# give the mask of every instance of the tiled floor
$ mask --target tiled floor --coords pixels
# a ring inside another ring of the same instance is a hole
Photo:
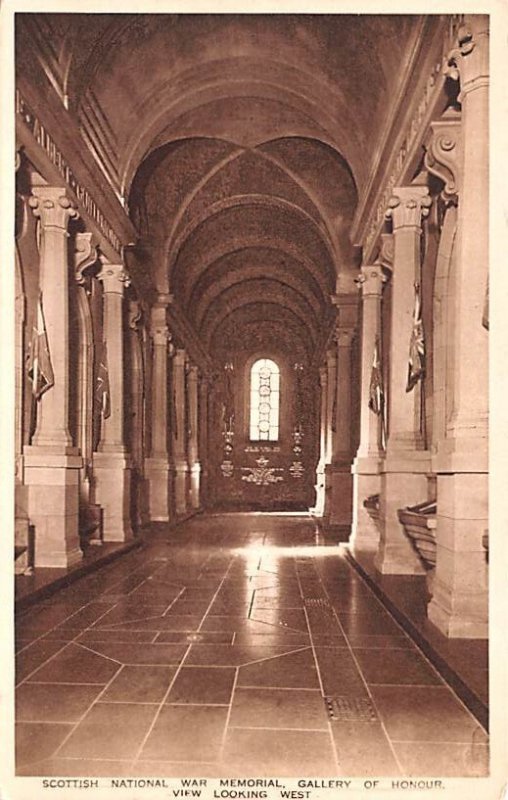
[[[19,775],[106,776],[138,775],[167,776],[476,776],[488,774],[487,734],[386,611],[336,547],[324,541],[310,518],[287,515],[231,514],[196,518],[170,534],[157,530],[144,547],[78,581],[20,615],[17,624],[17,762]]]

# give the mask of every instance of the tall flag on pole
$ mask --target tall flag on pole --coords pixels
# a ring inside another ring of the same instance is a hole
[[[54,385],[54,374],[52,366],[46,329],[43,311],[42,300],[42,296],[40,293],[37,304],[37,314],[36,323],[33,327],[32,337],[29,350],[27,367],[28,371],[28,375],[32,382],[32,393],[35,397],[39,401],[43,394]]]
[[[376,336],[374,349],[369,391],[369,397],[368,406],[375,414],[381,417],[381,446],[385,449],[386,443],[385,406],[385,398],[380,353],[379,337]]]
[[[408,378],[407,379],[406,392],[411,391],[423,376],[425,372],[425,347],[421,307],[420,288],[418,282],[415,285],[415,304],[413,320],[413,326],[411,334],[409,349]]]
[[[110,417],[111,413],[111,404],[109,378],[107,351],[107,345],[105,341],[103,343],[101,357],[97,377],[96,392],[96,396],[103,418],[106,419]]]

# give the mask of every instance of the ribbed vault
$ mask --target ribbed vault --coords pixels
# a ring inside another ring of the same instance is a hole
[[[104,15],[56,15],[66,94],[88,140],[101,150],[139,232],[139,251],[158,291],[171,293],[210,351],[240,345],[246,331],[280,348],[298,340],[309,358],[321,339],[339,278],[356,268],[348,233],[360,191],[366,184],[390,96],[397,88],[398,70],[411,49],[418,19],[410,16],[286,15]]]

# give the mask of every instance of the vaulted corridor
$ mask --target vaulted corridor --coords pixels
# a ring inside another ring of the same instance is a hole
[[[342,549],[323,536],[309,516],[246,514],[208,515],[189,522],[170,536],[161,524],[143,547],[97,573],[81,579],[19,618],[17,711],[19,775],[303,776],[372,775],[481,776],[487,771],[487,736],[481,727],[347,562]]]

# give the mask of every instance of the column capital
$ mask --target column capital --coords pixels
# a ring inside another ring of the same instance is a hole
[[[335,331],[334,337],[338,347],[341,348],[347,348],[351,347],[355,337],[355,329],[350,327],[337,327]]]
[[[403,228],[420,228],[422,219],[428,216],[430,207],[432,203],[432,199],[429,194],[429,190],[427,186],[417,185],[411,185],[404,187],[395,187],[392,196],[389,201],[387,210],[385,214],[386,218],[391,219],[393,224],[394,231]]]
[[[73,254],[75,275],[76,281],[79,285],[84,286],[86,282],[84,272],[98,261],[98,249],[92,233],[86,232],[78,232],[75,237]]]
[[[489,85],[489,15],[473,14],[465,15],[462,24],[458,27],[455,45],[444,59],[444,74],[453,80],[460,81],[460,93],[459,100],[462,100],[463,95],[479,87]]]
[[[362,295],[363,297],[374,296],[380,296],[382,292],[382,286],[386,279],[383,273],[383,270],[381,264],[377,263],[372,265],[363,265],[357,278],[356,281],[361,289]]]
[[[426,147],[425,166],[428,171],[443,181],[444,185],[442,196],[445,202],[455,202],[459,192],[462,162],[461,117],[460,112],[448,109],[439,120],[432,122],[430,126],[431,132]]]
[[[327,382],[327,365],[323,365],[319,367],[319,378],[321,387],[325,387]]]
[[[185,364],[187,358],[185,349],[181,348],[177,348],[175,352],[174,358],[174,362],[175,366],[185,368]]]
[[[336,348],[331,345],[326,352],[326,360],[328,369],[335,367],[337,359]]]
[[[97,275],[98,279],[103,283],[104,292],[123,295],[126,287],[130,285],[130,279],[123,264],[111,264],[101,257],[102,267],[101,271]]]
[[[43,228],[51,227],[67,231],[68,220],[79,217],[77,209],[67,194],[65,188],[44,186],[37,186],[32,188],[32,195],[28,201],[29,206],[32,208],[34,215],[40,219]]]
[[[190,381],[198,381],[199,375],[199,368],[195,365],[189,363],[188,370],[188,376]]]

